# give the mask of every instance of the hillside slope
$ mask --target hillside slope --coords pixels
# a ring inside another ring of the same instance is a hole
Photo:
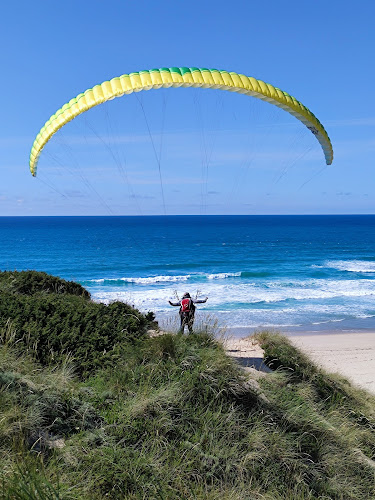
[[[169,334],[149,338],[146,331],[152,319],[123,304],[94,304],[80,287],[55,291],[58,281],[46,290],[35,285],[20,290],[13,272],[13,285],[8,274],[0,283],[0,339],[0,497],[7,499],[113,499],[186,499],[328,499],[375,499],[375,398],[354,388],[344,380],[324,373],[281,336],[264,332],[256,338],[265,351],[265,360],[274,371],[261,377],[245,373],[224,351],[223,346],[207,333],[186,336]],[[124,312],[129,323],[123,328]],[[105,349],[100,333],[105,331]]]

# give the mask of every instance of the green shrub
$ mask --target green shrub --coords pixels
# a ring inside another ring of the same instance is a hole
[[[54,278],[43,273],[30,272],[10,273],[2,272],[0,278],[0,332],[8,329],[11,322],[14,342],[21,342],[44,366],[49,363],[62,361],[68,353],[74,357],[78,373],[86,377],[91,371],[116,361],[118,355],[117,348],[125,341],[134,342],[135,339],[143,337],[154,318],[150,313],[147,318],[137,310],[121,302],[115,302],[108,305],[92,302],[87,292],[79,285]]]
[[[14,272],[6,271],[0,271],[0,292],[4,291],[26,295],[32,295],[36,293],[42,293],[46,294],[50,293],[57,294],[67,294],[85,297],[85,298],[89,299],[90,295],[88,291],[79,284],[74,282],[64,280],[60,278],[54,277],[43,272],[31,271]]]

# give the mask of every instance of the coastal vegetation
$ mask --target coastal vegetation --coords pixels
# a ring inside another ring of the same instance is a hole
[[[259,332],[255,337],[264,350],[266,364],[274,371],[266,374],[244,370],[227,356],[222,346],[209,331],[185,336],[170,333],[152,336],[147,331],[156,327],[152,313],[144,315],[128,305],[116,302],[106,305],[92,302],[87,291],[77,284],[32,271],[0,273],[0,497],[6,499],[266,499],[375,499],[375,398],[341,378],[326,373],[316,366],[283,336],[268,332]]]

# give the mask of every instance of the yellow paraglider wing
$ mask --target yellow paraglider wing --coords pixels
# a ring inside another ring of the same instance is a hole
[[[95,106],[114,98],[144,90],[173,87],[197,87],[227,90],[240,93],[258,98],[280,107],[294,116],[308,127],[320,143],[324,153],[327,165],[331,164],[333,160],[333,151],[331,142],[322,124],[308,108],[287,93],[269,84],[257,79],[233,72],[201,68],[173,67],[141,71],[120,76],[112,79],[85,91],[62,106],[44,125],[37,136],[31,149],[29,166],[32,176],[36,176],[37,163],[42,150],[49,140],[60,128],[80,114]]]

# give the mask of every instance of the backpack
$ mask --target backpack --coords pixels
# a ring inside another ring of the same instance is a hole
[[[181,300],[181,312],[183,313],[187,313],[191,312],[192,308],[191,299],[189,298],[185,298]]]

